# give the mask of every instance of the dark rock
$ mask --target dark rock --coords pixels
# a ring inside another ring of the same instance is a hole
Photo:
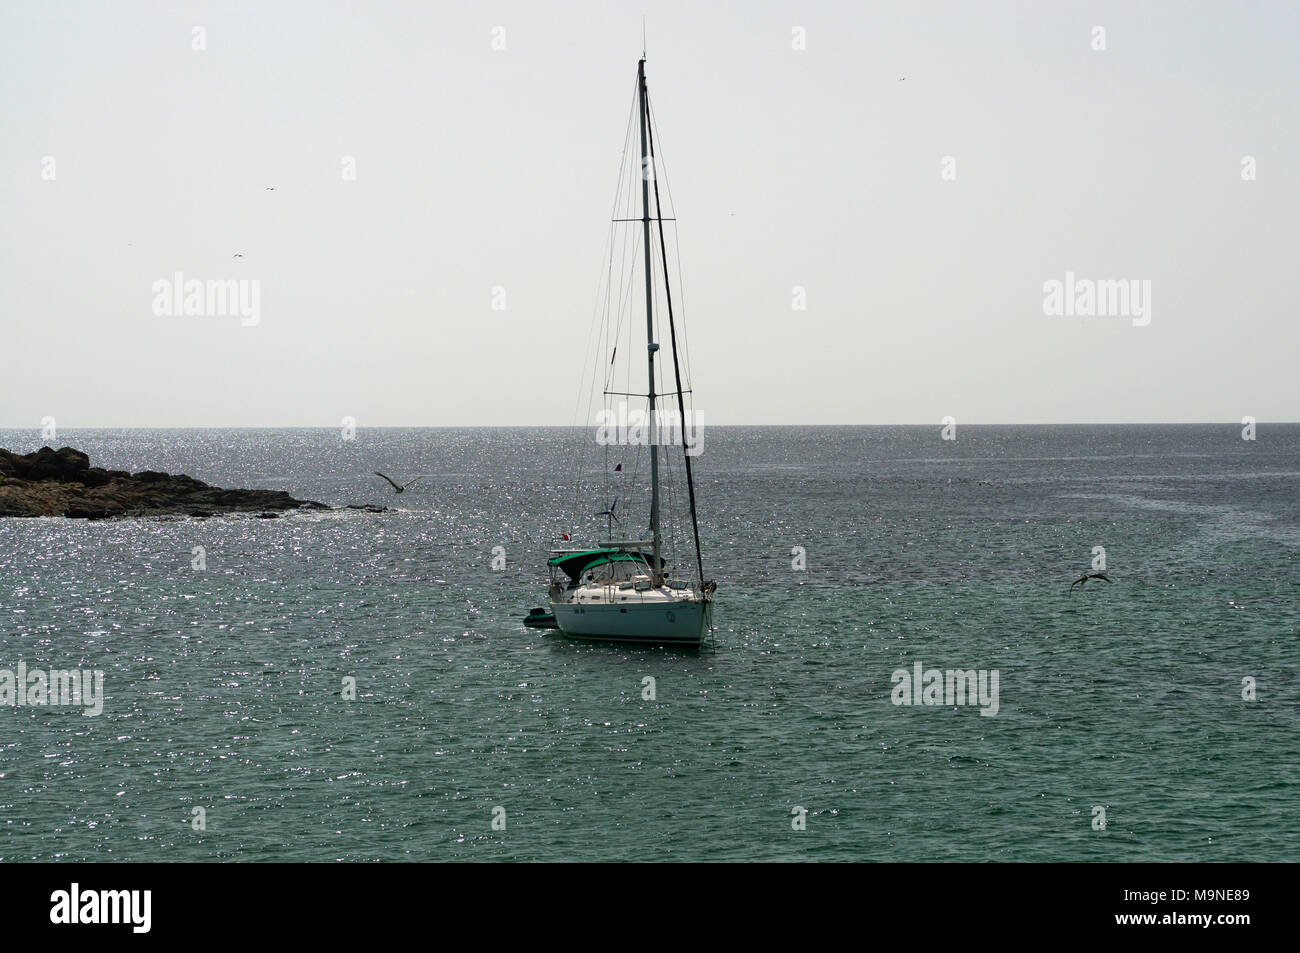
[[[77,481],[88,487],[95,487],[107,485],[113,479],[113,475],[109,472],[99,468],[88,468],[80,473],[77,478]]]
[[[86,519],[101,519],[119,516],[189,515],[203,518],[221,513],[250,512],[270,519],[280,512],[296,508],[329,509],[322,503],[295,499],[283,491],[216,488],[186,475],[171,475],[153,470],[135,474],[90,467],[88,455],[67,446],[57,451],[45,447],[22,456],[0,448],[0,516],[61,516]]]
[[[67,509],[63,515],[68,518],[82,518],[90,520],[105,519],[115,515],[103,507],[94,507],[72,506]]]
[[[35,452],[20,456],[0,448],[0,473],[28,481],[65,480],[76,478],[89,467],[89,456],[68,446],[56,451],[47,446]]]

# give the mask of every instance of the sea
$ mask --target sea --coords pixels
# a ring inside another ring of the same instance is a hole
[[[545,600],[548,550],[591,542],[556,538],[574,501],[571,429],[438,429],[168,429],[0,431],[0,446],[23,453],[50,442],[85,450],[97,467],[186,473],[217,486],[269,488],[339,506],[379,504],[390,512],[341,509],[263,518],[0,519],[0,669],[100,671],[102,711],[71,705],[0,705],[0,861],[1298,861],[1300,849],[1300,425],[1260,423],[1250,440],[1239,423],[1165,426],[959,426],[945,436],[940,426],[711,427],[694,462],[704,574],[717,582],[714,632],[698,652],[582,643],[520,621]],[[421,480],[399,496],[373,472]]]

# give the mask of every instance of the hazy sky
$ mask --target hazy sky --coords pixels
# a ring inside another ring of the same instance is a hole
[[[49,415],[61,426],[337,426],[345,414],[366,425],[572,424],[645,17],[648,24],[648,75],[678,215],[696,405],[706,423],[980,423],[1300,420],[1297,253],[1300,249],[1300,7],[1295,2],[868,2],[738,3],[60,2],[0,3],[0,427],[34,427]],[[154,281],[198,278],[260,281],[260,319],[154,314]],[[1044,314],[1044,282],[1075,279],[1150,282],[1149,318]],[[494,286],[506,289],[506,310],[492,310]],[[794,287],[806,289],[806,311],[792,309]],[[1245,156],[1254,157],[1256,179],[1242,179]]]

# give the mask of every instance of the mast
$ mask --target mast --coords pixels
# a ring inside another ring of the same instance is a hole
[[[649,433],[652,495],[651,500],[650,527],[652,534],[652,585],[658,587],[663,581],[659,503],[660,496],[655,408],[656,404],[655,381],[655,354],[659,346],[654,340],[652,266],[650,221],[649,178],[653,171],[647,148],[647,94],[645,74],[645,56],[638,63],[642,184],[644,264],[645,268],[649,416]]]
[[[686,444],[686,416],[683,385],[675,327],[671,289],[668,270],[668,259],[664,235],[662,209],[656,175],[654,186],[655,207],[664,277],[664,285],[676,388],[678,408],[682,425],[682,443],[690,511],[695,544],[699,585],[705,586],[695,492],[690,448]],[[654,161],[653,125],[651,126],[649,136],[649,148],[652,165]]]

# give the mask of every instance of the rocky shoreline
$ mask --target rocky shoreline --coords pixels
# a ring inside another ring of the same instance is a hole
[[[331,509],[322,503],[294,498],[284,491],[215,488],[191,477],[151,471],[135,473],[91,467],[88,455],[68,446],[56,451],[47,446],[22,456],[0,448],[0,517],[26,517],[55,516],[90,519],[137,516],[180,516],[203,517],[235,513],[253,513],[270,518],[292,509]]]

